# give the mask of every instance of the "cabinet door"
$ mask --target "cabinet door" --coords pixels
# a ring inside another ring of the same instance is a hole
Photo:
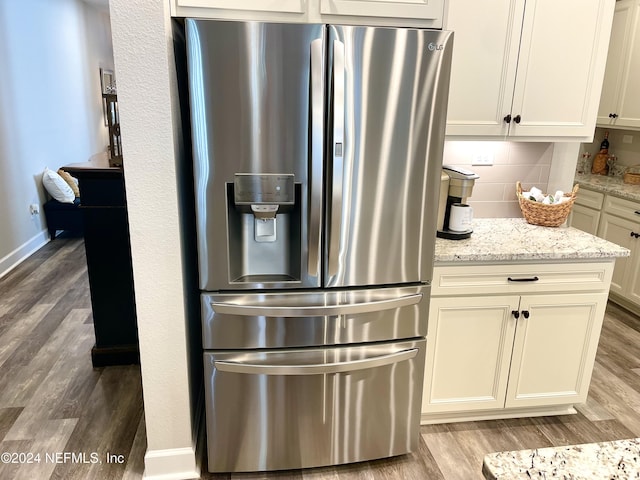
[[[442,0],[320,0],[320,14],[339,15],[361,16],[370,17],[385,17],[394,18],[399,17],[419,19],[431,19],[435,20],[442,19],[444,5]]]
[[[640,306],[640,253],[639,255],[640,247],[640,240],[636,239],[631,248],[631,253],[629,269],[630,273],[628,285],[628,299],[635,303],[636,305]],[[640,228],[636,230],[637,234]]]
[[[607,293],[593,294],[580,294],[527,296],[521,297],[520,306],[521,315],[517,322],[505,407],[521,407],[555,405],[580,403],[586,400],[607,300]]]
[[[600,212],[584,206],[576,204],[574,204],[571,214],[571,218],[570,225],[573,227],[596,236],[600,217]]]
[[[449,2],[446,29],[455,31],[446,134],[467,136],[480,135],[501,136],[507,134],[509,125],[503,119],[511,110],[520,39],[521,24],[524,8],[524,0],[490,0],[482,2],[457,0]]]
[[[633,6],[638,0],[621,0],[616,3],[605,71],[597,120],[598,124],[606,125],[615,124],[613,115],[618,113],[618,101],[628,53],[629,39],[632,33],[631,28]]]
[[[598,236],[626,248],[632,250],[632,256],[628,257],[620,257],[616,259],[610,290],[615,293],[622,296],[627,297],[628,293],[628,288],[631,277],[639,275],[639,273],[633,269],[633,256],[637,256],[634,251],[638,241],[633,237],[631,232],[640,233],[640,229],[638,224],[629,220],[612,215],[605,212],[602,215],[598,231]]]
[[[193,7],[216,10],[266,12],[295,13],[302,13],[306,11],[306,0],[282,0],[274,1],[252,0],[174,0],[177,9]]]
[[[608,0],[527,0],[522,30],[522,35],[512,110],[514,120],[509,134],[517,136],[557,136],[592,137],[596,118],[614,7],[614,3]]]
[[[497,409],[503,408],[516,321],[511,312],[518,309],[519,296],[499,296],[495,297],[470,297],[462,299],[458,297],[432,298],[431,302],[427,340],[427,357],[422,408],[423,413]]]
[[[615,125],[619,127],[632,127],[636,128],[640,127],[640,95],[638,95],[638,86],[640,83],[640,0],[634,0],[635,8],[632,13],[631,25],[628,40],[628,54],[625,59],[625,67],[620,88],[620,97],[618,101],[618,111],[615,112],[618,116],[615,120]]]

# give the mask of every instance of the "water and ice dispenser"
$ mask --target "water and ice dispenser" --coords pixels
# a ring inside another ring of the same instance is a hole
[[[300,185],[295,183],[294,174],[260,174],[236,173],[233,183],[227,183],[227,200],[229,264],[230,281],[241,282],[297,281],[300,277],[300,208],[298,199],[300,198]]]

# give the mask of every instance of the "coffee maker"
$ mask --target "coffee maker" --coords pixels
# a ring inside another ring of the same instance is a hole
[[[466,204],[467,199],[471,194],[475,180],[479,178],[478,174],[462,168],[445,165],[442,168],[441,178],[437,227],[437,237],[454,240],[458,240],[470,238],[473,229],[461,231],[453,231],[449,229],[452,205],[457,204]]]

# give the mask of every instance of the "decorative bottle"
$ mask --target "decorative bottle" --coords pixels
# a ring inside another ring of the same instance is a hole
[[[593,161],[591,173],[601,175],[608,175],[608,167],[607,163],[609,144],[608,138],[609,132],[607,131],[602,142],[601,143],[599,152],[595,156]]]

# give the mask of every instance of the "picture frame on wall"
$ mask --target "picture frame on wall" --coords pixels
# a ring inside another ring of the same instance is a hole
[[[104,126],[109,126],[108,121],[107,103],[105,95],[114,93],[114,74],[113,70],[108,69],[104,69],[100,66],[99,71],[100,81],[102,97],[103,117]]]
[[[100,72],[101,88],[102,94],[108,94],[113,93],[114,76],[114,72],[111,70],[100,68]]]

